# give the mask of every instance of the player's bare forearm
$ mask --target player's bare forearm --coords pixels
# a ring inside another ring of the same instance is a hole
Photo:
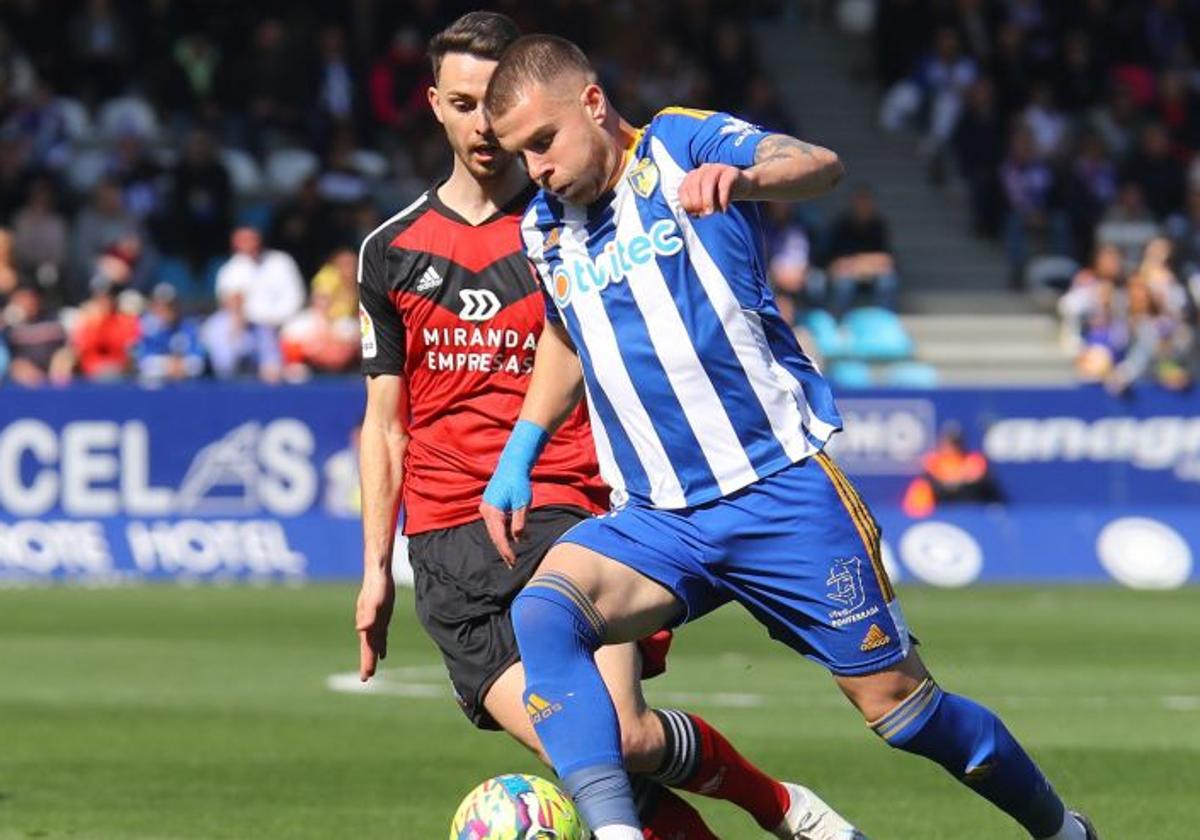
[[[367,378],[367,405],[360,436],[360,481],[364,546],[364,571],[390,571],[396,524],[400,503],[403,478],[403,461],[408,442],[407,419],[407,388],[403,376],[377,376]]]
[[[826,148],[807,143],[789,135],[771,134],[760,142],[756,150],[753,165],[743,170],[739,179],[733,186],[733,200],[765,200],[796,201],[818,197],[831,191],[844,178],[844,169],[836,153]]]
[[[534,423],[552,434],[565,420],[581,399],[583,392],[583,376],[579,359],[564,326],[548,320],[537,345],[534,367],[520,418]]]

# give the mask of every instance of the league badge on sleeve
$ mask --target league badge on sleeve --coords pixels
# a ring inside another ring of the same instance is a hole
[[[377,353],[377,343],[375,330],[373,321],[368,313],[360,302],[359,309],[359,313],[362,357],[365,359],[371,359],[376,357]]]

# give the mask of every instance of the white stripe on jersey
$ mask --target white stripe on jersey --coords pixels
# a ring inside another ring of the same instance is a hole
[[[648,477],[651,503],[656,507],[679,508],[686,506],[686,498],[673,466],[625,367],[615,333],[599,294],[576,294],[572,303],[586,349],[593,361],[593,375],[611,404],[618,407],[621,423]],[[586,207],[565,204],[563,217],[564,225],[559,246],[562,254],[590,261],[587,247]],[[591,422],[602,426],[602,419],[594,413]],[[617,469],[613,458],[611,472]],[[607,457],[612,458],[611,448]]]
[[[755,481],[759,478],[707,373],[701,363],[685,324],[655,258],[643,264],[634,265],[626,273],[625,279],[644,321],[651,343],[722,494],[727,495]],[[615,199],[616,239],[627,242],[648,234],[634,205],[635,200],[627,179],[622,177]]]
[[[777,440],[791,459],[797,461],[812,454],[816,449],[804,434],[804,414],[809,414],[803,392],[798,383],[790,374],[784,379],[779,372],[783,368],[772,354],[760,324],[751,322],[716,263],[708,252],[687,214],[679,205],[678,190],[686,174],[671,156],[662,142],[656,137],[651,139],[651,154],[660,172],[662,194],[669,204],[686,242],[686,254],[710,301],[761,405]],[[803,412],[800,408],[801,403],[807,407]],[[813,435],[821,436],[812,428]]]
[[[590,389],[585,388],[592,436],[602,479],[611,488],[610,501],[612,508],[618,508],[624,505],[628,498],[625,480],[614,455],[603,423],[598,416]]]
[[[363,265],[366,246],[373,237],[389,225],[407,216],[420,207],[428,198],[428,190],[407,206],[380,224],[365,237],[360,246],[357,273],[357,282],[361,286],[363,278]]]

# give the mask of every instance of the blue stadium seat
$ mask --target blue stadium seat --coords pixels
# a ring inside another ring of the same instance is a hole
[[[844,355],[846,351],[845,341],[834,317],[827,311],[818,309],[807,312],[801,319],[801,326],[811,334],[816,345],[816,349],[823,358],[830,359]]]
[[[829,368],[828,375],[836,389],[840,390],[869,388],[874,384],[870,367],[864,362],[856,360],[846,359],[837,362]]]
[[[909,358],[913,351],[913,344],[896,313],[877,307],[866,307],[853,310],[844,317],[842,325],[848,347],[847,354],[854,358],[870,361],[896,361]]]
[[[196,284],[190,269],[185,261],[176,257],[163,256],[159,264],[155,283],[168,283],[176,290],[181,298],[186,299],[195,296]]]
[[[248,226],[265,233],[270,229],[274,216],[275,208],[270,202],[253,202],[241,207],[237,213],[237,225],[242,226]]]
[[[914,361],[905,361],[890,365],[886,371],[885,384],[894,387],[902,388],[925,389],[937,388],[939,384],[939,378],[936,370],[933,366],[926,363]]]

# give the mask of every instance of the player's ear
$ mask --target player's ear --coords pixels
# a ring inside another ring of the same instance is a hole
[[[436,86],[430,86],[427,90],[427,100],[435,117],[439,123],[445,124],[441,111],[440,96]]]
[[[582,104],[589,117],[598,124],[603,124],[607,116],[607,98],[599,84],[592,82],[585,86],[580,95]]]

